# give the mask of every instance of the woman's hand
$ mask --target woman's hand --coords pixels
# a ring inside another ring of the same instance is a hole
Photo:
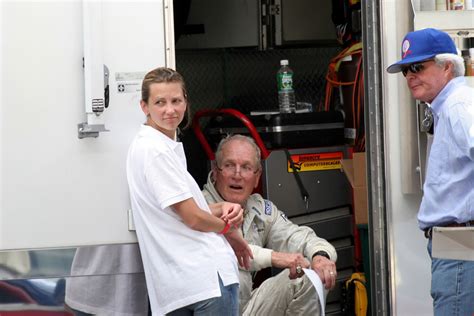
[[[239,228],[243,221],[243,215],[244,213],[242,208],[239,204],[227,202],[222,202],[221,209],[221,214],[220,218],[224,220],[227,223],[233,228]]]
[[[227,240],[233,249],[238,261],[239,265],[240,266],[246,269],[250,269],[250,262],[252,258],[253,260],[253,255],[251,250],[248,244],[243,237],[242,232],[238,229],[236,229],[231,231],[224,235]]]

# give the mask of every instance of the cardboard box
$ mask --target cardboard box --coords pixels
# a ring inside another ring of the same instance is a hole
[[[368,224],[368,218],[367,182],[366,175],[366,156],[365,152],[353,154],[353,159],[345,159],[341,160],[341,166],[353,190],[353,207],[356,224]]]

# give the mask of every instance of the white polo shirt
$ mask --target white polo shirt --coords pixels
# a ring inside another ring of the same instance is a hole
[[[185,306],[220,295],[218,273],[225,286],[239,282],[237,262],[234,252],[224,237],[215,233],[206,233],[193,230],[184,224],[182,220],[169,206],[192,197],[201,209],[210,212],[206,201],[193,177],[188,173],[182,143],[174,141],[152,127],[143,125],[129,148],[127,163],[127,173],[132,209],[142,256],[151,306],[154,315],[161,315]]]

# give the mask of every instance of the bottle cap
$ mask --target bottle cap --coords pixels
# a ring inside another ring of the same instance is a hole
[[[284,59],[286,60],[281,60],[280,63],[281,66],[285,66],[289,64],[288,60]]]

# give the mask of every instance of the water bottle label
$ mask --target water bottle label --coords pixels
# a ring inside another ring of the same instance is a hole
[[[293,90],[292,83],[292,75],[290,74],[278,74],[278,91],[288,91]]]

